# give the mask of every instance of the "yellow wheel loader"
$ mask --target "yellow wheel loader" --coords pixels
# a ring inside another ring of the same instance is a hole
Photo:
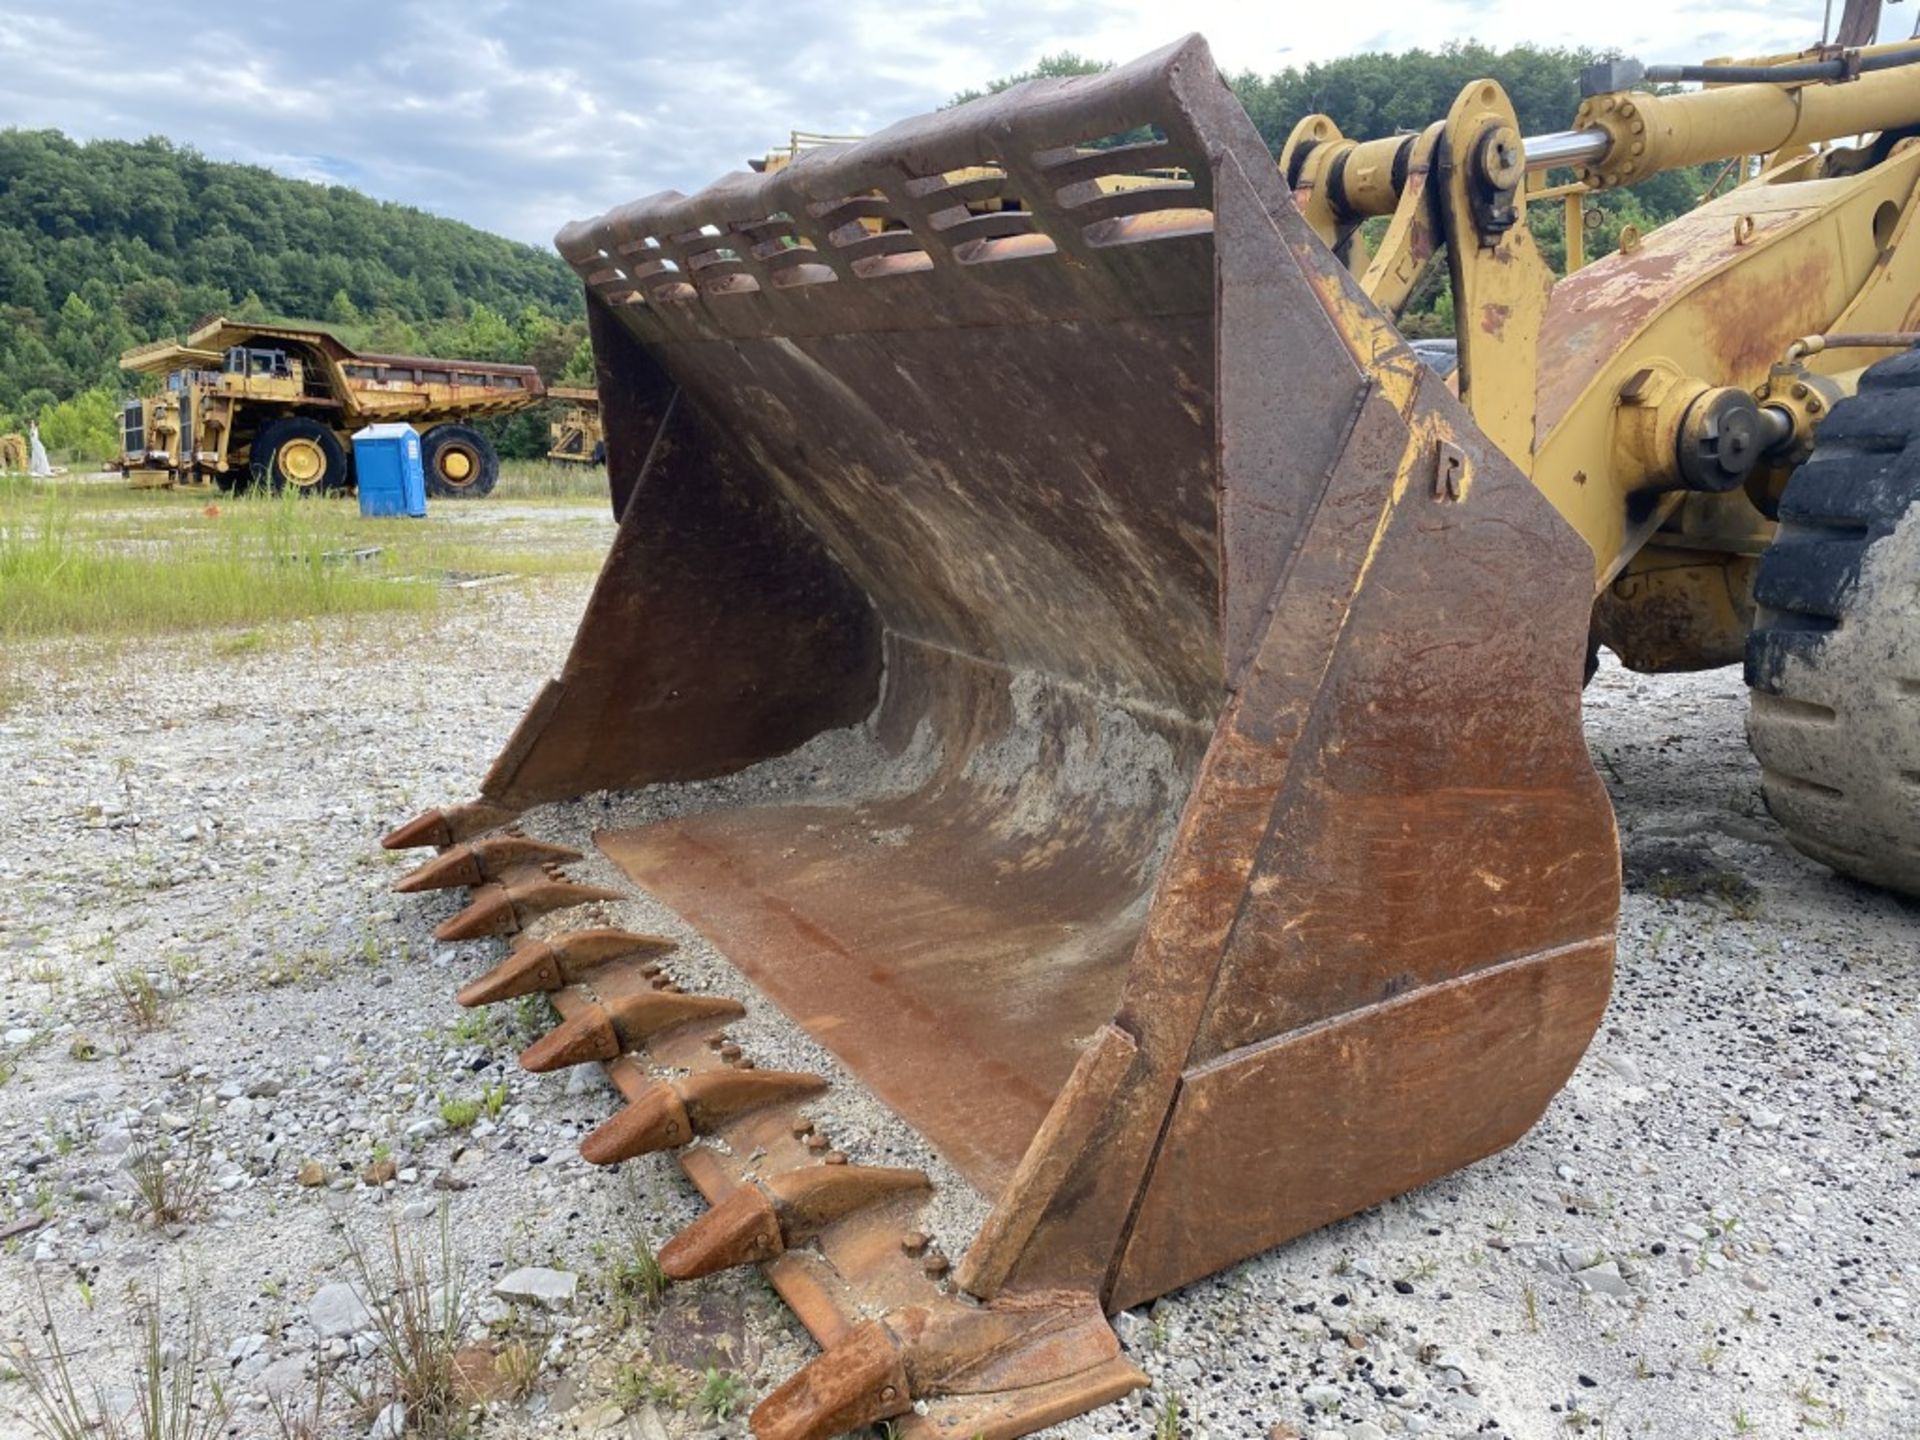
[[[519,936],[463,1004],[544,992],[562,1018],[524,1064],[604,1063],[628,1102],[580,1147],[600,1164],[670,1149],[713,1207],[660,1252],[675,1280],[757,1263],[824,1348],[753,1412],[761,1440],[815,1440],[886,1420],[904,1437],[1020,1436],[1144,1384],[1104,1318],[1493,1153],[1528,1130],[1578,1062],[1608,1002],[1621,874],[1614,819],[1581,733],[1582,670],[1596,642],[1642,670],[1747,663],[1767,797],[1796,844],[1849,873],[1920,892],[1920,506],[1920,72],[1914,45],[1676,71],[1600,66],[1566,132],[1526,138],[1498,84],[1475,82],[1422,133],[1356,144],[1312,116],[1274,160],[1197,37],[1100,76],[1034,82],[685,196],[663,193],[562,230],[556,243],[586,285],[618,535],[561,674],[541,691],[471,802],[419,815],[385,843],[440,848],[401,888],[471,887],[440,937]],[[657,822],[596,833],[597,848],[731,961],[739,984],[698,995],[670,940],[608,927],[596,906],[622,894],[565,878],[570,852],[538,837],[547,803],[722,777],[852,726],[874,771],[807,803],[713,803],[710,790],[677,790]],[[1527,225],[1528,176],[1568,168],[1590,189],[1743,155],[1748,178],[1676,221],[1556,281]],[[974,1234],[936,1233],[928,1176],[887,1163],[813,1109],[830,1084],[863,1084],[917,1130],[989,1207]],[[770,1002],[837,1061],[822,1074],[761,1071],[724,1027]],[[1444,254],[1459,323],[1446,356],[1416,356],[1394,319],[1428,258]],[[1713,84],[1652,95],[1641,78]]]
[[[546,458],[555,462],[598,466],[605,462],[605,446],[597,391],[589,387],[568,387],[554,386],[547,389],[548,399],[562,403],[563,407],[549,425],[550,447]]]

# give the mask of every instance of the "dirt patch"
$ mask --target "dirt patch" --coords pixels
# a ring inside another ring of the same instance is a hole
[[[1679,840],[1639,838],[1623,851],[1623,881],[1628,891],[1667,901],[1717,901],[1736,911],[1749,911],[1758,903],[1759,888],[1743,874],[1720,863],[1702,844]],[[1702,842],[1711,832],[1703,829]]]

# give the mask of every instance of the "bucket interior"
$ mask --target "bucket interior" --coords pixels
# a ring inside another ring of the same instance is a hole
[[[898,750],[931,724],[939,755],[924,783],[909,792],[855,803],[728,807],[595,836],[598,846],[634,880],[696,927],[770,1000],[793,1018],[990,1198],[1002,1190],[1091,1035],[1114,1015],[1157,867],[1169,844],[1206,735],[1204,726],[1063,689],[1032,672],[1015,675],[893,637],[888,644],[888,693],[876,722],[883,745]]]
[[[785,544],[781,582],[740,587],[750,597],[827,592],[843,582],[870,631],[877,698],[866,721],[895,755],[920,745],[936,758],[915,787],[832,805],[736,806],[599,835],[598,843],[636,882],[672,907],[990,1197],[1004,1187],[1091,1035],[1115,1014],[1148,901],[1226,694],[1213,246],[1201,150],[1169,137],[1106,152],[1078,147],[1135,123],[1103,108],[1085,118],[1063,113],[998,150],[984,133],[923,147],[909,138],[801,161],[777,178],[735,178],[692,200],[657,196],[561,242],[588,282],[621,533],[540,740],[516,761],[523,794],[578,793],[581,778],[632,786],[720,773],[681,716],[715,698],[772,716],[786,702],[755,683],[784,633],[818,643],[796,605],[751,605],[715,586],[702,593],[649,578],[686,572],[690,553],[738,566],[737,528],[688,520],[721,489],[755,497],[736,513],[778,515],[805,543]],[[672,655],[695,655],[729,678],[724,691],[687,668],[659,679]],[[1117,194],[1103,174],[1156,166],[1151,191]],[[986,184],[1012,209],[980,214],[953,207]],[[804,676],[786,675],[784,695],[809,696]]]

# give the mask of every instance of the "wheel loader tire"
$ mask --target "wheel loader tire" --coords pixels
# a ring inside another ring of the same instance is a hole
[[[499,457],[491,442],[477,430],[464,424],[450,423],[433,427],[423,436],[422,453],[427,492],[431,495],[446,498],[481,498],[491,493],[499,478]]]
[[[599,441],[594,445],[591,455],[590,464],[597,466],[605,465],[606,450],[604,441]]]
[[[347,453],[337,436],[321,422],[302,417],[287,417],[267,425],[252,444],[249,469],[253,486],[278,494],[290,489],[302,494],[316,495],[343,488],[349,476]]]
[[[1920,588],[1913,580],[1920,572],[1920,349],[1877,363],[1864,374],[1857,395],[1837,404],[1817,435],[1814,452],[1792,477],[1781,499],[1779,532],[1758,566],[1755,589],[1759,615],[1746,647],[1746,678],[1752,693],[1747,735],[1761,766],[1765,803],[1799,850],[1837,871],[1910,897],[1920,897]]]

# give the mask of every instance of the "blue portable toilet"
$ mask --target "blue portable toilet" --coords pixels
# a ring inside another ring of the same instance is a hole
[[[413,427],[404,423],[371,424],[351,436],[360,510],[362,516],[425,516],[426,497],[420,437]]]

